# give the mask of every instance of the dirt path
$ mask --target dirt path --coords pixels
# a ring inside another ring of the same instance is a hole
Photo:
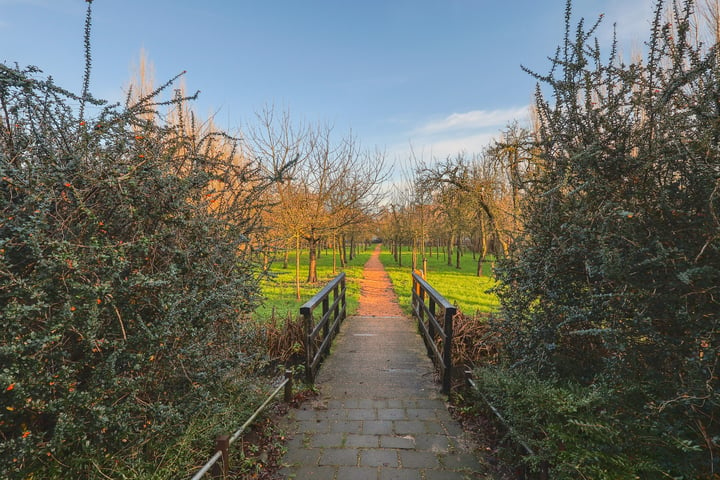
[[[360,284],[360,290],[359,304],[357,316],[403,316],[403,313],[398,303],[397,297],[394,293],[390,279],[385,270],[379,258],[380,252],[380,246],[378,245],[364,267],[364,277]]]

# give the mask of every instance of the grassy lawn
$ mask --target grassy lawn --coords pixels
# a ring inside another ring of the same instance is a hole
[[[495,285],[495,281],[489,276],[490,270],[490,264],[485,264],[482,277],[476,277],[477,262],[472,257],[472,253],[467,253],[461,257],[461,269],[456,269],[454,255],[452,267],[447,265],[447,259],[441,254],[439,258],[435,256],[427,258],[427,281],[442,295],[466,314],[473,314],[477,311],[484,312],[491,312],[496,311],[499,305],[497,297],[487,291]],[[388,248],[384,247],[380,258],[390,277],[402,308],[406,312],[410,313],[411,289],[411,271],[412,255],[410,251],[403,250],[402,267],[398,266]]]
[[[304,250],[301,254],[300,276],[301,286],[301,300],[297,301],[295,295],[295,255],[293,251],[290,256],[288,268],[284,270],[281,257],[271,265],[270,270],[273,278],[264,280],[262,284],[262,292],[265,298],[264,303],[254,312],[254,318],[261,320],[271,318],[274,309],[276,318],[281,319],[286,318],[289,311],[294,315],[299,314],[299,308],[331,280],[342,271],[346,272],[347,300],[348,315],[352,314],[357,310],[359,294],[359,283],[362,278],[363,267],[374,249],[374,245],[368,247],[367,251],[361,251],[344,269],[340,268],[340,261],[337,257],[337,272],[333,274],[332,267],[333,261],[332,252],[323,250],[318,259],[317,272],[319,281],[315,284],[309,284],[305,282],[308,272],[308,251]]]

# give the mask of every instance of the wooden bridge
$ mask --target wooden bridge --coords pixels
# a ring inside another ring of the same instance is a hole
[[[413,274],[413,320],[402,313],[380,259],[378,248],[365,266],[358,315],[346,317],[345,274],[340,274],[300,308],[306,331],[305,381],[314,383],[319,393],[317,398],[290,412],[283,426],[290,435],[280,474],[282,478],[325,480],[443,479],[454,480],[483,478],[487,468],[477,458],[475,447],[459,425],[448,413],[445,394],[450,392],[453,369],[451,357],[452,321],[457,310],[417,273]],[[214,468],[216,478],[224,478],[227,471],[229,445],[240,435],[242,429],[231,436],[218,437],[217,453],[192,480],[198,479]],[[289,378],[272,395],[277,395],[284,386],[288,396]]]
[[[449,355],[454,308],[416,273],[413,284],[413,306],[416,320],[404,316],[395,299],[389,298],[382,304],[377,303],[379,294],[361,295],[360,315],[345,318],[341,293],[344,289],[344,276],[340,276],[301,308],[309,334],[306,373],[319,390],[319,398],[290,413],[287,429],[293,432],[281,473],[285,478],[310,479],[481,479],[485,469],[473,452],[473,446],[460,427],[449,415],[442,392],[450,389],[452,367]],[[378,289],[378,282],[392,288],[376,252],[365,266],[365,280],[360,290]],[[330,356],[320,346],[328,347],[337,334]],[[435,317],[441,313],[444,322],[439,323]],[[320,359],[325,357],[322,367],[317,369]],[[426,339],[418,334],[418,324]],[[440,368],[436,369],[428,353]]]

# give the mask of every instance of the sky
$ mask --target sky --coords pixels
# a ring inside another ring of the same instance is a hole
[[[153,65],[156,83],[163,83],[182,71],[188,92],[201,91],[194,110],[202,117],[214,116],[215,124],[235,134],[257,123],[256,113],[269,106],[288,113],[295,122],[331,125],[337,135],[353,135],[364,149],[384,151],[391,164],[402,164],[412,156],[427,162],[462,153],[479,153],[512,120],[528,124],[528,106],[532,103],[536,80],[521,70],[522,65],[540,73],[547,73],[551,57],[562,40],[566,0],[93,0],[91,93],[98,98],[121,101],[144,49]],[[81,92],[84,62],[83,34],[86,0],[0,0],[0,63],[38,66],[59,85],[74,92]],[[601,13],[605,18],[597,36],[603,45],[609,42],[614,23],[624,52],[638,51],[649,34],[655,0],[574,0],[573,20],[595,21]]]

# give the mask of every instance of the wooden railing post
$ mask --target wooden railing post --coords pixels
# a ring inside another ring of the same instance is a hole
[[[329,309],[329,296],[327,296],[323,299],[322,304],[322,318],[325,318],[325,315],[328,313]],[[329,321],[324,323],[323,330],[323,339],[327,338],[329,335],[330,328],[330,323]]]
[[[215,452],[220,451],[222,455],[219,461],[214,464],[211,474],[213,478],[225,480],[227,478],[229,471],[229,457],[230,435],[218,435],[216,438]]]
[[[342,315],[342,319],[341,322],[345,320],[347,311],[346,309],[347,305],[346,300],[346,295],[343,293],[341,299],[341,310],[340,315]],[[346,279],[344,276],[341,280],[341,292],[346,292]]]
[[[314,342],[311,333],[313,331],[312,310],[303,308],[300,309],[304,319],[306,346],[306,381],[311,385],[314,381],[314,376],[312,366],[314,355]]]
[[[340,284],[337,284],[333,290],[333,299],[335,306],[333,315],[333,319],[338,319],[340,315],[340,304],[334,300],[337,300],[339,296]],[[340,322],[337,322],[337,326],[332,333],[333,337],[339,333]]]
[[[437,318],[436,315],[436,304],[433,298],[431,296],[429,299],[429,307],[432,318]],[[428,329],[430,337],[434,340],[435,336],[435,330],[434,325],[431,321],[428,326]]]
[[[445,307],[444,326],[445,339],[443,343],[443,362],[445,366],[445,370],[443,373],[443,385],[442,389],[443,393],[450,393],[452,378],[452,349],[451,351],[453,334],[453,318],[456,313],[456,307]]]

